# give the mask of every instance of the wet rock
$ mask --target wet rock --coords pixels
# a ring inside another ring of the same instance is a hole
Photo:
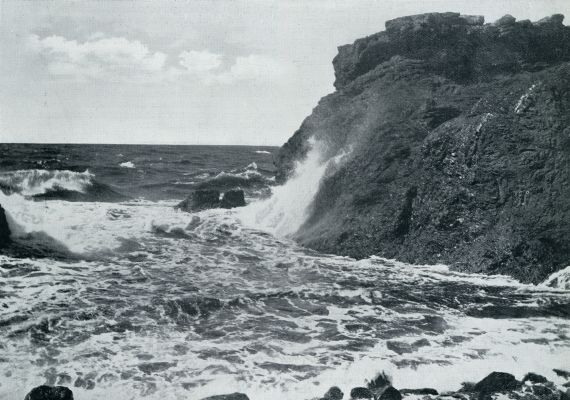
[[[242,207],[246,205],[245,201],[244,190],[231,190],[224,193],[224,194],[220,204],[221,208],[229,208]]]
[[[69,388],[61,386],[49,386],[43,385],[37,387],[33,389],[26,395],[25,400],[73,400],[73,393]]]
[[[561,14],[533,23],[506,16],[493,24],[484,24],[481,18],[453,13],[430,13],[387,21],[385,30],[340,47],[334,60],[336,92],[324,97],[276,155],[277,181],[282,182],[291,176],[297,162],[305,157],[310,148],[310,138],[325,144],[322,157],[326,159],[351,150],[338,166],[330,169],[322,180],[304,224],[294,237],[299,243],[316,250],[360,259],[375,255],[414,264],[446,264],[456,270],[510,275],[524,282],[540,283],[554,272],[569,265],[570,247],[570,169],[559,167],[570,162],[570,27],[563,25]]]
[[[532,383],[546,383],[548,380],[544,376],[530,372],[525,375],[522,381],[522,383],[529,381]]]
[[[11,231],[8,225],[7,219],[5,211],[0,204],[0,249],[4,247],[10,243],[10,239]]]
[[[557,373],[555,374],[563,378],[568,379],[570,378],[570,371],[563,370],[559,369],[553,369],[553,372]]]
[[[179,203],[176,207],[177,208],[187,212],[198,211],[206,209],[217,208],[220,206],[220,192],[216,190],[196,190],[186,199]]]
[[[513,390],[517,389],[522,384],[516,380],[514,376],[508,373],[500,372],[493,372],[476,384],[474,385],[473,390],[477,392],[486,393],[490,393]]]
[[[244,394],[235,392],[237,393],[235,393],[222,395],[216,395],[201,399],[202,400],[249,400],[248,396]]]
[[[389,386],[383,390],[379,395],[376,395],[376,400],[401,400],[402,398],[401,392],[391,386]]]
[[[432,388],[418,388],[416,389],[402,389],[401,388],[400,393],[404,395],[408,394],[419,395],[435,395],[437,396],[439,394],[438,391]]]
[[[322,400],[342,400],[344,395],[344,394],[339,387],[334,386],[329,389],[321,399]]]
[[[357,387],[352,389],[350,393],[351,399],[355,400],[356,399],[373,399],[374,396],[371,390],[367,388],[363,387]]]

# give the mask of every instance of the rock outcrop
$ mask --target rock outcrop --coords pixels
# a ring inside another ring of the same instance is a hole
[[[0,204],[0,249],[5,247],[10,243],[10,239],[11,231],[9,226],[8,223],[5,211]]]
[[[217,190],[207,189],[205,190],[196,190],[187,198],[178,204],[176,208],[189,212],[198,211],[215,208],[224,208],[228,209],[238,207],[246,206],[244,191],[242,190],[230,190],[224,193],[220,200],[221,193]]]
[[[563,16],[555,15],[533,23],[506,16],[492,24],[485,24],[482,17],[460,15],[456,13],[432,13],[386,21],[386,30],[341,47],[334,61],[337,90],[323,99],[276,156],[277,180],[284,182],[297,162],[310,148],[309,137],[325,145],[324,159],[347,152],[341,163],[328,171],[322,181],[305,223],[295,236],[301,244],[321,251],[360,258],[375,255],[411,263],[443,263],[464,271],[509,274],[525,282],[539,282],[552,273],[570,264],[570,87],[570,28],[563,25]]]
[[[25,400],[72,400],[74,399],[72,391],[69,388],[61,386],[51,386],[43,385],[34,388],[26,395]]]

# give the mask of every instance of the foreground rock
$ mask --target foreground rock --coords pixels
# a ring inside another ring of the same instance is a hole
[[[231,190],[224,193],[220,200],[221,193],[217,190],[196,190],[186,199],[179,203],[176,207],[184,211],[190,212],[199,211],[207,209],[220,208],[226,208],[228,209],[238,207],[246,206],[244,191],[242,190]]]
[[[441,394],[435,389],[430,388],[414,389],[395,389],[386,375],[381,374],[368,383],[366,387],[356,387],[351,390],[348,399],[399,400],[403,399],[418,400],[416,399],[429,400],[459,399],[464,400],[501,399],[526,400],[570,400],[570,390],[564,387],[558,388],[544,377],[533,373],[528,373],[523,379],[524,384],[508,373],[500,372],[493,372],[476,384],[464,383],[460,390]],[[335,386],[330,389],[325,395],[317,400],[340,400],[344,399],[342,390]]]
[[[443,263],[464,271],[508,274],[526,282],[538,282],[570,263],[570,133],[570,28],[562,24],[563,16],[555,15],[533,23],[506,16],[492,24],[485,24],[482,17],[460,15],[456,13],[432,13],[395,19],[386,23],[386,30],[341,47],[334,61],[337,91],[321,99],[318,105],[276,156],[277,180],[285,181],[298,161],[307,153],[311,136],[326,145],[325,158],[351,150],[336,167],[331,167],[321,183],[308,218],[296,237],[301,244],[324,252],[361,258],[376,255],[412,263]]]
[[[234,394],[218,395],[208,397],[201,400],[249,400],[248,396],[244,394],[240,393],[232,393]]]
[[[10,239],[11,231],[8,225],[7,219],[5,211],[0,204],[0,249],[7,246],[10,242]]]
[[[61,386],[51,386],[43,385],[37,387],[33,389],[26,395],[25,400],[72,400],[74,399],[72,391],[69,388]]]

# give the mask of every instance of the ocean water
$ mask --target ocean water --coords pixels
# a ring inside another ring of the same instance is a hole
[[[393,378],[396,388],[434,387],[440,390],[457,390],[462,382],[479,380],[492,371],[508,371],[519,377],[532,370],[562,385],[552,368],[568,369],[570,357],[570,270],[559,272],[540,285],[524,285],[508,277],[457,273],[444,266],[415,266],[373,257],[361,260],[322,254],[299,246],[289,237],[301,226],[321,179],[343,159],[322,160],[318,143],[284,186],[275,186],[271,147],[209,146],[24,145],[2,144],[0,150],[0,203],[6,210],[15,245],[0,255],[0,399],[22,399],[31,388],[44,383],[71,386],[77,399],[200,399],[209,395],[241,391],[253,399],[309,399],[323,394],[333,384],[346,391],[383,370]],[[179,201],[198,188],[245,189],[248,204],[245,208],[188,213],[173,209]]]

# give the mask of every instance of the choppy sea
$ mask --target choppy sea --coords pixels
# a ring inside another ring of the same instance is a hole
[[[568,369],[570,361],[570,270],[564,270],[539,285],[524,285],[509,277],[456,273],[443,266],[410,265],[374,257],[362,260],[317,253],[296,244],[290,237],[301,225],[320,181],[329,166],[315,150],[299,165],[293,178],[283,186],[275,186],[272,147],[220,146],[48,145],[0,144],[0,202],[7,214],[15,246],[0,254],[0,399],[22,399],[31,388],[44,383],[71,386],[77,399],[200,399],[209,395],[238,391],[247,393],[252,400],[279,399],[303,400],[322,395],[332,384],[348,389],[384,370],[399,388],[429,387],[454,390],[464,381],[477,381],[492,371],[512,372],[519,378],[531,370],[559,383],[553,368]],[[195,189],[242,189],[246,192],[247,207],[228,210],[221,209],[187,213],[173,207]]]

